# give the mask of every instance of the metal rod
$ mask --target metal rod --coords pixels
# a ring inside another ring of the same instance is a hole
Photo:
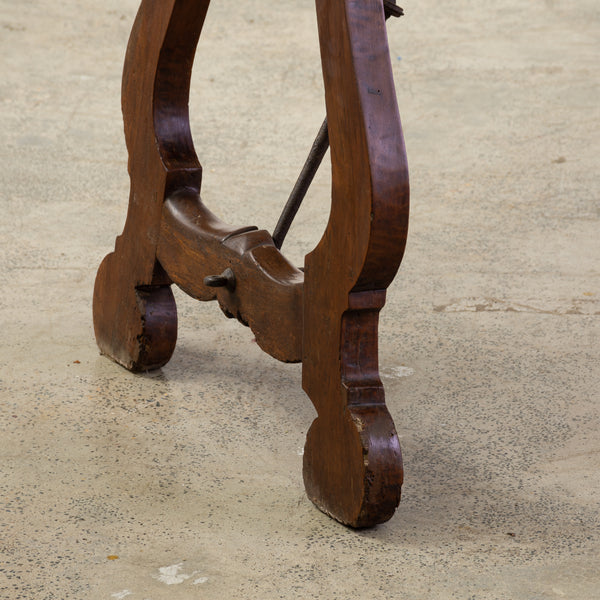
[[[276,247],[280,249],[293,220],[297,213],[303,200],[329,146],[327,119],[325,118],[313,144],[307,159],[285,206],[276,226],[272,237]]]

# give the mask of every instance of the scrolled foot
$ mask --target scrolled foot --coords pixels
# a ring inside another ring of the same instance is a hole
[[[304,479],[307,495],[319,509],[344,524],[356,528],[370,527],[388,520],[392,517],[400,501],[403,474],[401,450],[393,422],[384,404],[348,408],[341,416],[327,420],[322,417],[316,419],[308,432],[304,455]]]
[[[135,286],[121,269],[117,253],[111,253],[104,258],[98,270],[94,289],[93,308],[94,326],[97,343],[102,353],[108,356],[129,370],[137,372],[156,369],[161,367],[168,362],[174,350],[177,337],[177,313],[175,301],[169,285],[153,285]]]

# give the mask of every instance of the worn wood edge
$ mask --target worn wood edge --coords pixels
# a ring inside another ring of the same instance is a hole
[[[93,318],[95,337],[101,353],[107,356],[130,371],[139,372],[157,369],[165,365],[171,357],[177,340],[177,311],[175,301],[169,285],[134,286],[132,281],[121,272],[118,258],[115,253],[111,253],[104,258],[99,268],[95,282],[93,300]]]
[[[372,406],[358,406],[349,408],[331,421],[319,416],[312,424],[307,435],[303,461],[303,475],[306,492],[310,500],[323,512],[345,525],[355,528],[368,528],[387,521],[393,516],[400,502],[403,479],[402,456],[396,430],[385,404],[379,403]],[[335,436],[338,442],[332,450],[327,440]]]

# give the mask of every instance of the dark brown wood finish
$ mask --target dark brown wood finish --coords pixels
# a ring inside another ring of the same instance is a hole
[[[169,287],[171,281],[155,258],[159,235],[163,202],[168,192],[188,185],[199,192],[202,172],[193,147],[189,125],[188,107],[189,83],[195,50],[210,0],[177,1],[173,0],[150,1],[145,0],[139,9],[128,44],[122,83],[122,103],[131,185],[128,214],[123,233],[117,239],[114,252],[108,255],[101,264],[96,278],[93,307],[95,333],[100,350],[127,368],[138,372],[161,367],[169,360],[175,347],[177,332],[177,316],[175,303]],[[141,288],[146,296],[143,300],[139,297]]]
[[[158,249],[158,259],[174,282],[189,295],[200,300],[218,299],[220,306],[227,316],[235,317],[244,324],[250,326],[260,347],[274,357],[284,362],[299,362],[302,357],[302,305],[303,273],[290,264],[276,248],[268,232],[249,227],[235,228],[222,223],[204,206],[194,190],[184,189],[167,199],[164,205]],[[234,289],[223,286],[215,289],[203,284],[206,277],[224,272],[228,268],[232,269],[235,279]]]
[[[304,479],[308,494],[319,508],[356,528],[389,519],[399,502],[403,475],[400,449],[394,425],[385,405],[383,387],[377,373],[377,323],[387,287],[396,273],[404,250],[408,221],[408,172],[389,55],[382,1],[316,0],[332,163],[332,208],[329,222],[321,242],[305,259],[303,386],[320,415],[309,431],[304,457]]]
[[[321,242],[306,258],[304,273],[289,263],[274,245],[271,235],[254,227],[233,227],[218,220],[201,202],[201,170],[191,139],[188,110],[189,82],[196,47],[210,0],[143,0],[131,35],[123,76],[123,108],[131,184],[129,208],[124,231],[100,266],[94,292],[94,325],[100,350],[130,370],[160,368],[169,360],[176,342],[177,314],[169,284],[173,282],[199,301],[217,300],[225,314],[251,327],[261,348],[281,361],[303,361],[303,386],[319,413],[308,434],[304,458],[304,478],[308,495],[320,509],[353,528],[370,526],[390,518],[398,505],[402,481],[402,458],[394,424],[385,405],[384,392],[378,373],[377,341],[378,315],[385,302],[385,291],[397,271],[405,246],[408,218],[408,172],[389,56],[382,0],[316,0],[333,174],[331,217]]]

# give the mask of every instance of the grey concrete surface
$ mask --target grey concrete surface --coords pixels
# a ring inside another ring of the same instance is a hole
[[[171,362],[159,372],[136,377],[97,353],[91,321],[91,296],[96,268],[123,226],[129,192],[120,110],[120,68],[138,0],[62,0],[58,2],[0,0],[0,209],[0,429],[0,597],[4,599],[356,599],[591,600],[600,598],[599,548],[600,96],[600,6],[596,0],[405,2],[406,17],[390,24],[390,44],[411,169],[412,205],[409,247],[381,318],[380,364],[389,407],[401,435],[406,473],[402,504],[391,522],[367,531],[350,531],[318,512],[303,495],[301,447],[315,413],[300,387],[300,365],[281,365],[259,351],[247,330],[224,318],[216,306],[197,304],[178,292],[179,342]],[[324,114],[313,2],[214,1],[197,58],[191,103],[195,143],[205,170],[204,199],[226,220],[272,228]],[[328,168],[319,175],[284,248],[297,262],[318,241],[329,212]]]

